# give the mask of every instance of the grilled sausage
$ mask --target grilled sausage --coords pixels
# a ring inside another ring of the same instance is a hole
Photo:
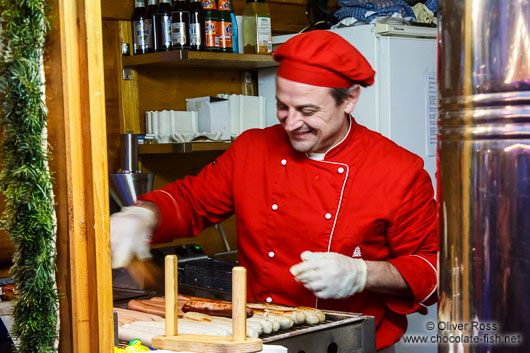
[[[190,300],[183,305],[182,310],[185,312],[196,312],[213,316],[218,316],[232,318],[232,304],[228,302],[220,302],[206,301]],[[246,317],[252,317],[253,313],[252,309],[246,308]]]

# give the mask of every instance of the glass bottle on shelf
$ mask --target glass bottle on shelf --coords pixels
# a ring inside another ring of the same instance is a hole
[[[174,49],[185,49],[190,47],[189,39],[189,34],[190,12],[189,5],[186,0],[175,0],[174,2],[172,16],[172,40]]]
[[[231,5],[231,0],[218,0],[219,26],[219,40],[220,50],[223,52],[227,52],[231,53],[233,46],[232,34],[233,34],[232,28]]]
[[[148,23],[145,16],[146,12],[145,4],[144,0],[135,0],[135,8],[131,17],[133,36],[133,52],[135,55],[148,53],[150,48],[149,36],[149,32]]]
[[[230,11],[232,23],[232,49],[233,53],[238,53],[240,52],[239,45],[239,30],[236,16],[233,7],[233,2],[234,1],[230,0]]]
[[[145,17],[148,24],[149,32],[148,39],[149,43],[149,52],[158,52],[158,23],[156,14],[158,6],[157,0],[148,0],[148,4]]]
[[[159,42],[159,51],[166,51],[172,49],[172,17],[171,12],[172,12],[170,0],[160,0],[157,11],[157,18],[159,26],[158,28]]]
[[[216,0],[202,0],[202,5],[204,10],[205,28],[205,51],[220,51],[219,40],[219,16],[217,8]]]
[[[201,3],[201,0],[191,0],[190,5],[190,49],[196,51],[204,50],[205,36],[205,23],[204,10]]]
[[[270,12],[265,0],[247,0],[243,12],[243,19],[242,23],[243,31],[244,53],[257,54],[268,54],[272,53],[272,46],[271,25]]]

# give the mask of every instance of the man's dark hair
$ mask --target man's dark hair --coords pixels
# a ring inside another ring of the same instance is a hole
[[[353,84],[351,87],[347,88],[330,88],[330,93],[335,100],[337,106],[341,105],[346,99],[348,96],[352,94],[353,90],[357,84]]]

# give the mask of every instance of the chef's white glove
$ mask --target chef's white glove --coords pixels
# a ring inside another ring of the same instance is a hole
[[[324,299],[336,299],[345,298],[362,291],[366,285],[367,275],[367,265],[365,261],[357,258],[353,258],[337,253],[314,252],[306,251],[301,254],[302,262],[291,267],[290,271],[295,277],[296,281],[302,282],[305,287],[313,292],[318,297]]]
[[[155,212],[145,207],[130,206],[128,207],[123,207],[120,212],[111,215],[110,221],[111,254],[112,264],[112,268],[122,267],[127,266],[132,259],[134,254],[139,259],[151,258],[150,249],[150,238],[156,224],[156,216]]]

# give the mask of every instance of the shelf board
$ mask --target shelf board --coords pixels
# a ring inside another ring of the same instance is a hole
[[[172,51],[152,53],[129,56],[123,56],[123,67],[131,67],[135,68],[150,67],[193,67],[239,69],[248,70],[275,67],[279,64],[273,59],[272,55],[244,54],[199,51],[179,50],[172,50]]]
[[[138,151],[139,155],[154,154],[188,153],[204,151],[223,151],[228,149],[231,143],[230,141],[216,141],[212,142],[196,142],[174,143],[152,144],[138,144]]]

